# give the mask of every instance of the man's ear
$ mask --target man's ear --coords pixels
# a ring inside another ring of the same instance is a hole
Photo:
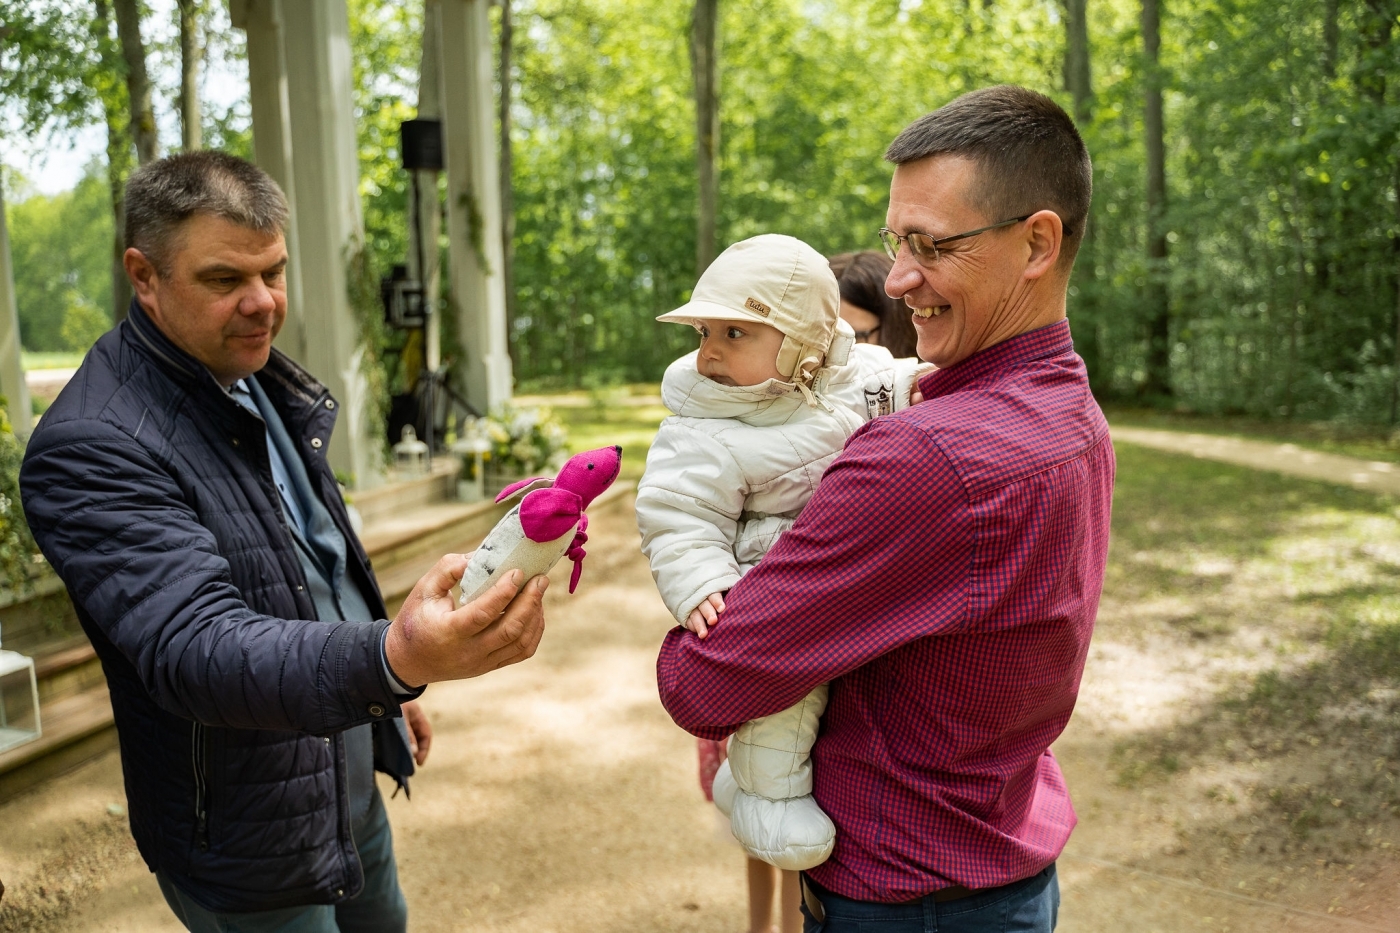
[[[138,249],[131,247],[126,249],[123,255],[123,264],[129,279],[138,298],[144,307],[151,308],[155,300],[156,285],[159,275],[153,263]]]
[[[1028,279],[1038,279],[1054,268],[1059,258],[1063,237],[1063,227],[1061,219],[1054,211],[1042,210],[1030,216],[1027,220],[1027,243],[1029,251],[1024,277]]]

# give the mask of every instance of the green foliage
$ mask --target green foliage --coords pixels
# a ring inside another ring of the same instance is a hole
[[[1170,258],[1165,270],[1172,297],[1174,406],[1207,412],[1385,421],[1395,377],[1398,94],[1400,47],[1387,3],[1340,1],[1336,50],[1328,52],[1325,4],[1299,0],[1186,0],[1167,8],[1161,65],[1166,73]],[[512,335],[519,377],[536,385],[581,385],[584,379],[651,379],[691,341],[683,329],[655,325],[649,318],[684,301],[694,277],[694,130],[686,45],[688,5],[645,0],[536,1],[518,4],[515,158],[517,316]],[[999,82],[1023,83],[1070,103],[1060,87],[1065,43],[1058,5],[1041,0],[971,3],[740,0],[725,4],[721,35],[721,240],[726,243],[764,231],[791,232],[827,252],[870,247],[884,212],[890,169],[880,159],[885,146],[907,122],[967,90]],[[1096,161],[1094,238],[1081,255],[1071,293],[1071,320],[1100,394],[1131,398],[1145,379],[1143,73],[1136,0],[1094,0],[1090,5],[1095,101],[1085,135]]]
[[[15,435],[7,413],[8,404],[0,395],[0,589],[13,590],[27,588],[33,581],[39,552],[30,532],[22,510],[19,486],[19,470],[24,456],[24,445]]]
[[[389,367],[386,360],[389,336],[384,320],[379,287],[379,276],[371,251],[357,242],[347,248],[345,259],[349,302],[359,328],[361,340],[359,368],[366,382],[366,404],[364,413],[368,436],[383,438],[385,457],[389,454],[389,439],[387,435],[387,419],[390,403],[390,392],[388,378]]]
[[[15,204],[7,204],[7,221],[10,238],[22,345],[31,351],[84,351],[110,326],[112,217],[105,181],[90,171],[73,190],[52,196],[36,195]]]
[[[422,28],[422,4],[385,4],[363,0],[349,0],[360,170],[360,192],[363,204],[367,247],[378,270],[386,271],[396,263],[403,263],[407,250],[408,175],[401,167],[399,123],[415,117]]]

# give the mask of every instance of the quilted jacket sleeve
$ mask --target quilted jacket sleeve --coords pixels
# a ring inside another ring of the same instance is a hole
[[[741,577],[734,551],[739,519],[749,490],[737,462],[717,438],[678,419],[668,419],[662,426],[648,454],[646,470],[637,490],[636,510],[643,549],[664,602],[677,620],[684,620],[709,594],[729,590]]]
[[[246,605],[212,536],[185,502],[173,477],[141,443],[120,429],[96,420],[50,424],[32,440],[20,475],[25,512],[37,541],[79,607],[131,664],[152,701],[173,714],[214,726],[330,734],[373,719],[367,708],[376,704],[392,715],[398,708],[380,660],[385,621],[363,624],[279,619],[255,613]]]

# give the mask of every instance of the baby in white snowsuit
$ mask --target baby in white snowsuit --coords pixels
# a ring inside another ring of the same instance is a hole
[[[916,359],[895,360],[885,348],[855,343],[852,329],[839,318],[840,290],[824,256],[797,238],[765,234],[732,245],[702,275],[688,304],[657,319],[694,325],[702,335],[702,346],[668,366],[662,385],[662,399],[674,415],[664,420],[650,451],[635,503],[643,548],[664,601],[677,620],[703,638],[723,610],[723,596],[792,525],[849,436],[868,419],[907,405],[915,378],[925,369]],[[834,846],[834,825],[813,799],[809,754],[828,695],[823,684],[793,707],[743,725],[730,741],[728,758],[714,779],[714,802],[730,819],[732,832],[750,855],[786,870],[803,870],[824,862]]]

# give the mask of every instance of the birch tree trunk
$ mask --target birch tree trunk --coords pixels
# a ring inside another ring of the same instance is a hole
[[[1167,279],[1166,193],[1162,76],[1159,60],[1160,36],[1159,0],[1141,0],[1141,27],[1145,56],[1145,92],[1144,125],[1147,175],[1146,183],[1147,231],[1147,285],[1145,291],[1148,331],[1145,394],[1152,396],[1166,396],[1172,393],[1170,367],[1170,312]]]
[[[703,274],[717,254],[717,198],[718,192],[719,110],[717,57],[718,0],[695,0],[691,25],[690,52],[695,95],[698,192],[698,210],[696,256],[696,275]]]
[[[126,65],[126,80],[131,116],[130,125],[132,138],[136,146],[138,161],[142,166],[156,159],[158,150],[158,135],[152,104],[150,83],[147,70],[145,49],[140,30],[140,0],[112,0],[122,52]]]
[[[179,100],[182,134],[182,149],[187,152],[202,149],[202,113],[199,89],[199,79],[204,51],[199,39],[199,16],[201,12],[199,0],[177,0],[181,55],[181,82]]]

